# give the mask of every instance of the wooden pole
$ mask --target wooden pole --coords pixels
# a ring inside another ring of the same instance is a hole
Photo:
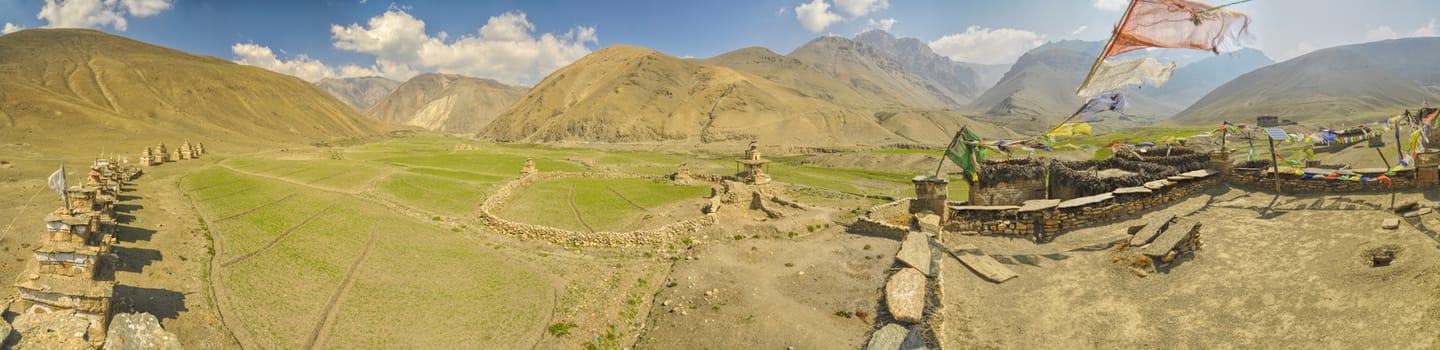
[[[1386,167],[1387,171],[1391,168],[1391,166],[1387,159],[1384,155],[1380,148],[1375,148],[1375,149],[1384,163]]]
[[[1273,138],[1267,137],[1269,140],[1269,146],[1272,157],[1272,163],[1274,168],[1275,178],[1275,190],[1277,194],[1279,193],[1281,188],[1280,179],[1280,174],[1278,160],[1278,156],[1277,156]]]
[[[1221,147],[1220,149],[1222,153],[1227,153],[1226,147],[1226,143],[1228,136],[1228,130],[1229,128],[1222,125],[1222,136]]]
[[[1131,0],[1122,16],[1121,21],[1116,25],[1112,31],[1112,35],[1103,47],[1101,52],[1097,56],[1085,78],[1081,85],[1076,90],[1077,94],[1092,81],[1094,75],[1098,69],[1098,66],[1103,62],[1105,55],[1113,46],[1116,38],[1125,25],[1129,22],[1131,12],[1139,0]],[[1084,97],[1089,98],[1089,96]]]
[[[954,144],[958,141],[962,134],[965,129],[968,128],[968,125],[964,125],[959,131],[957,131],[953,137],[951,142],[946,146],[938,163],[937,166],[934,177],[939,178],[941,168],[942,168],[947,156]]]

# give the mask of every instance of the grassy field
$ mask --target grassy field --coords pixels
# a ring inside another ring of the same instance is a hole
[[[472,348],[491,346],[512,347],[535,339],[553,300],[533,295],[550,295],[543,277],[524,264],[504,260],[462,234],[416,220],[355,196],[214,167],[187,175],[181,189],[194,198],[198,209],[211,219],[211,235],[222,244],[216,255],[220,288],[228,291],[222,307],[233,313],[250,339],[261,348],[302,348],[312,344],[335,348],[453,347]],[[427,186],[439,181],[461,182],[433,176],[404,174],[428,179]]]
[[[522,222],[541,224],[577,231],[587,231],[586,227],[574,213],[578,211],[585,224],[597,231],[621,231],[662,226],[675,218],[661,218],[657,215],[671,205],[691,203],[710,194],[707,186],[678,185],[644,179],[595,179],[567,178],[537,182],[513,197],[498,215]],[[680,208],[682,215],[687,211],[699,216],[699,206]],[[572,188],[574,209],[570,207]]]

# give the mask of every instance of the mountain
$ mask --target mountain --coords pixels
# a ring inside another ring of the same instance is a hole
[[[948,92],[945,88],[906,70],[902,64],[888,53],[879,48],[841,37],[825,36],[813,40],[786,55],[827,74],[831,79],[849,83],[851,87],[863,94],[881,97],[889,101],[898,101],[912,107],[939,108],[961,106],[963,96],[952,96],[955,92]]]
[[[939,88],[943,94],[953,101],[968,102],[995,82],[987,83],[968,65],[954,61],[949,58],[935,53],[927,43],[914,38],[897,38],[882,30],[871,30],[858,35],[853,40],[876,48],[888,54],[898,62],[904,70],[926,83]],[[996,76],[994,81],[999,81]]]
[[[378,101],[384,98],[397,88],[402,83],[382,77],[354,77],[341,79],[331,78],[325,78],[315,83],[316,86],[325,91],[330,93],[358,110],[363,110]]]
[[[1011,68],[1012,64],[984,64],[964,62],[956,62],[975,72],[977,87],[981,93],[995,86],[1008,70]]]
[[[1440,38],[1430,37],[1391,40],[1327,48],[1268,66],[1240,76],[1220,86],[1177,115],[1170,123],[1192,125],[1217,123],[1223,120],[1248,121],[1259,115],[1274,115],[1298,121],[1317,120],[1334,120],[1352,117],[1372,117],[1395,114],[1406,108],[1414,108],[1433,97],[1433,93],[1440,85],[1440,63],[1433,59],[1440,51]]]
[[[996,84],[974,100],[969,107],[977,113],[993,118],[1026,120],[1032,128],[1022,130],[1031,131],[1042,129],[1067,117],[1084,103],[1084,99],[1075,95],[1075,90],[1081,83],[1102,47],[1102,42],[1068,40],[1044,44],[1029,51],[1019,58]],[[1145,117],[1167,116],[1181,108],[1143,94],[1127,94],[1128,101],[1127,114]]]
[[[1138,91],[1142,94],[1178,106],[1189,106],[1217,87],[1243,74],[1274,63],[1271,59],[1258,50],[1250,48],[1246,48],[1233,52],[1210,57],[1179,67],[1174,71],[1170,80],[1163,86],[1156,88],[1146,86]]]
[[[849,75],[852,79],[836,79],[826,72],[848,72],[864,65],[851,60],[873,50],[858,45],[849,47],[849,57],[838,57],[817,65],[803,60],[811,55],[780,56],[763,49],[744,49],[707,60],[683,60],[641,47],[613,46],[598,50],[549,75],[481,132],[482,137],[502,141],[537,142],[574,141],[599,142],[651,142],[700,143],[757,140],[768,143],[815,145],[844,145],[913,142],[944,144],[961,124],[970,123],[988,135],[1009,135],[1005,131],[979,123],[952,112],[935,112],[912,109],[882,88],[877,91],[847,88],[838,82],[856,81],[859,86],[870,86],[878,76],[872,73]],[[885,72],[904,76],[892,60]],[[856,95],[860,99],[853,102],[832,94]],[[891,101],[886,104],[865,105],[871,101]]]
[[[365,115],[376,120],[396,124],[416,126],[436,131],[473,133],[482,129],[513,103],[526,94],[529,88],[506,85],[493,80],[468,77],[450,74],[427,73],[416,76],[397,87],[392,93],[364,110]]]
[[[0,36],[0,138],[8,142],[72,147],[97,152],[103,148],[138,153],[141,147],[162,141],[177,145],[183,138],[215,145],[291,144],[370,136],[384,131],[377,123],[371,122],[334,97],[301,79],[212,57],[194,55],[92,30],[64,29],[31,29]]]

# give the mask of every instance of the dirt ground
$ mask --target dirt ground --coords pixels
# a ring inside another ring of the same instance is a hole
[[[892,266],[899,243],[893,239],[862,236],[843,232],[836,226],[798,239],[750,238],[702,244],[693,249],[687,259],[677,261],[665,285],[656,294],[647,329],[634,346],[639,349],[785,349],[788,345],[798,349],[828,349],[859,348],[865,341],[878,305],[887,270]]]
[[[1044,246],[998,237],[954,236],[950,241],[975,243],[1021,276],[1001,285],[982,281],[954,259],[944,259],[943,267],[952,277],[946,278],[944,329],[948,348],[1348,348],[1433,349],[1440,343],[1440,250],[1433,231],[1423,232],[1414,223],[1437,229],[1440,219],[1436,213],[1401,225],[1400,230],[1381,230],[1381,220],[1399,217],[1388,210],[1394,203],[1415,200],[1434,205],[1418,194],[1291,197],[1220,188],[1149,215],[1171,213],[1201,221],[1202,249],[1167,272],[1138,277],[1111,260],[1133,252],[1114,248],[1111,243],[1126,237],[1128,222],[1073,231]],[[1392,266],[1372,267],[1363,250],[1387,246],[1399,252]]]

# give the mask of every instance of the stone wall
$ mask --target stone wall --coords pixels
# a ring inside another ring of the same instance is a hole
[[[1388,185],[1378,181],[1330,180],[1320,179],[1303,179],[1301,175],[1285,174],[1280,174],[1280,192],[1284,194],[1329,193],[1374,192],[1386,192],[1412,190],[1416,190],[1420,188],[1415,180],[1415,169],[1408,169],[1399,171],[1393,176],[1388,176],[1393,183]],[[1232,186],[1252,190],[1275,192],[1275,181],[1274,174],[1266,174],[1263,170],[1246,168],[1236,168],[1228,179],[1228,183]],[[1366,177],[1372,177],[1380,174],[1367,174]]]
[[[900,240],[910,231],[909,227],[895,225],[891,223],[899,218],[908,218],[910,203],[915,198],[906,198],[870,208],[853,223],[848,228],[847,232],[872,235],[882,237],[888,237]]]
[[[657,244],[683,236],[697,233],[701,228],[715,224],[717,220],[713,214],[706,214],[699,217],[673,223],[654,229],[625,232],[577,232],[552,227],[509,221],[494,214],[516,193],[537,181],[561,178],[596,178],[607,179],[644,177],[636,175],[616,173],[589,173],[546,172],[532,174],[510,182],[502,186],[481,205],[479,212],[479,221],[484,225],[502,233],[529,239],[538,239],[564,245],[579,246],[631,246]]]
[[[1043,179],[1027,179],[1022,180],[984,183],[978,186],[972,185],[970,189],[969,202],[975,205],[993,205],[1021,203],[1027,200],[1040,199],[1045,198],[1046,192],[1045,184]]]
[[[982,234],[1020,236],[1039,242],[1046,242],[1066,231],[1084,227],[1106,224],[1139,215],[1150,210],[1164,207],[1182,198],[1205,191],[1221,182],[1221,177],[1210,171],[1202,170],[1147,183],[1143,186],[1121,188],[1112,192],[1067,200],[1030,200],[1019,206],[987,206],[965,205],[951,206],[951,220],[946,224],[947,229]]]

